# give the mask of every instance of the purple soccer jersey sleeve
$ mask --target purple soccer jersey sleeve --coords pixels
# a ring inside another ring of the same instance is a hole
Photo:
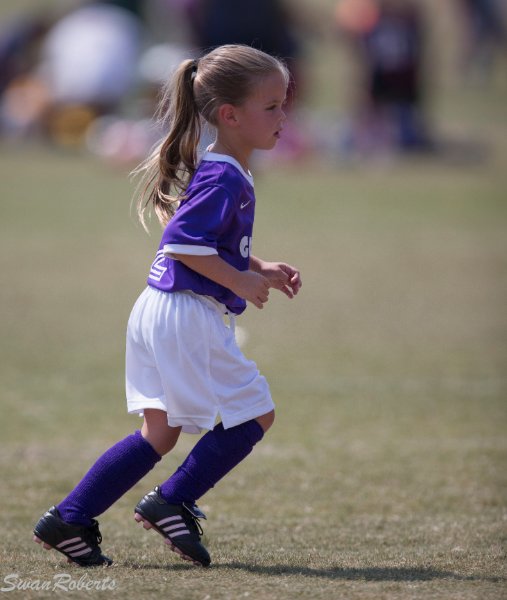
[[[232,222],[235,209],[234,202],[229,193],[221,186],[204,187],[182,204],[174,218],[170,221],[164,234],[164,253],[167,257],[173,254],[217,254],[218,242],[225,236]]]
[[[247,270],[249,265],[255,206],[255,199],[252,179],[233,158],[208,152],[203,158],[186,191],[185,198],[166,227],[148,278],[148,285],[167,292],[190,290],[198,294],[212,296],[236,314],[242,313],[246,306],[245,300],[237,296],[230,290],[191,270],[175,258],[176,254],[207,255],[218,254],[221,258],[239,270]]]

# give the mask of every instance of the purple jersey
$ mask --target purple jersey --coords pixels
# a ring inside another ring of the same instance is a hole
[[[252,178],[233,157],[207,152],[202,159],[186,191],[186,196],[164,230],[161,242],[147,280],[149,285],[165,292],[189,290],[202,295],[207,295],[226,305],[230,311],[239,314],[245,310],[247,302],[228,289],[199,274],[171,256],[175,254],[186,254],[203,256],[216,254],[238,270],[248,271],[254,218],[255,200]]]

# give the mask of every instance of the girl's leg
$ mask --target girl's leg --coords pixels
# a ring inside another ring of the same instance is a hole
[[[101,514],[106,510],[130,489],[152,469],[162,456],[173,448],[182,429],[169,427],[167,423],[167,414],[162,410],[146,409],[142,430],[126,437],[104,453],[91,468],[75,488],[57,507],[63,520],[69,523],[90,526],[93,518]]]
[[[260,416],[255,419],[261,426],[263,430],[263,433],[266,433],[269,428],[273,425],[275,418],[275,412],[274,410],[270,411],[270,412]]]
[[[170,504],[194,503],[246,457],[252,450],[254,445],[261,440],[264,434],[274,422],[274,410],[257,418],[226,430],[220,422],[213,430],[206,433],[195,446],[183,463],[171,477],[160,486],[160,492],[163,499]]]
[[[167,412],[155,409],[146,409],[144,412],[144,422],[141,431],[143,437],[161,457],[172,450],[176,444],[181,432],[181,427],[169,427],[167,420]]]

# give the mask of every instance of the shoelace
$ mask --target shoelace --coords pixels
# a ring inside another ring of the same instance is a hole
[[[201,537],[204,533],[201,525],[200,524],[199,519],[193,515],[189,513],[187,517],[190,517],[191,521],[190,525],[192,526],[193,524],[193,528],[197,530],[199,537]]]
[[[88,529],[88,530],[92,536],[93,535],[98,545],[102,544],[102,537],[101,533],[99,529],[99,525],[97,521],[95,521]]]
[[[195,525],[199,533],[199,537],[201,537],[203,534],[204,533],[199,521],[200,520],[195,517],[192,517]]]
[[[184,520],[190,528],[196,530],[200,538],[204,534],[202,527],[198,518],[194,515],[185,506],[185,513],[182,515]]]

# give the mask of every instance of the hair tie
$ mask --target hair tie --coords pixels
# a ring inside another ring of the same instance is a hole
[[[191,77],[192,84],[197,74],[198,64],[198,59],[194,59],[192,66]]]

